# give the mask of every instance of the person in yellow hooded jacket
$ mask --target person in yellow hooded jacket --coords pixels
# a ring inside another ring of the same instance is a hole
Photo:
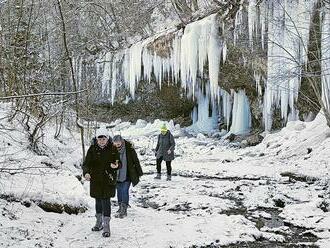
[[[162,161],[166,161],[167,176],[167,180],[170,181],[171,179],[172,170],[171,163],[174,159],[174,155],[175,143],[174,138],[170,131],[167,128],[166,124],[164,123],[161,127],[160,131],[162,132],[158,135],[158,138],[157,145],[155,150],[157,175],[154,179],[161,179],[161,165]]]

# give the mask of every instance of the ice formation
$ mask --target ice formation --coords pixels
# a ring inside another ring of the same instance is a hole
[[[103,69],[102,84],[102,93],[109,92],[107,84],[111,84],[111,100],[114,101],[115,93],[117,88],[116,83],[122,77],[125,83],[125,87],[129,89],[131,97],[134,98],[137,87],[140,80],[146,80],[150,82],[153,75],[160,88],[164,80],[175,82],[181,81],[182,87],[186,90],[188,95],[196,99],[197,105],[192,114],[195,124],[204,130],[208,130],[216,128],[217,121],[219,112],[218,107],[220,92],[218,78],[221,58],[225,61],[227,48],[225,43],[221,40],[218,32],[219,26],[216,13],[215,14],[201,20],[187,25],[184,30],[177,31],[171,45],[170,54],[165,58],[157,55],[157,51],[153,51],[151,43],[158,37],[150,38],[146,40],[139,42],[124,51],[124,57],[115,55],[111,63],[106,62]],[[123,59],[121,70],[118,66],[118,60]],[[208,75],[205,75],[204,68],[208,64]],[[113,71],[111,76],[110,69]],[[231,98],[226,95],[227,99]],[[105,61],[109,61],[108,57]]]
[[[326,2],[326,5],[324,9],[322,25],[322,40],[321,44],[322,54],[322,97],[324,104],[325,108],[329,111],[330,111],[330,4]]]
[[[239,134],[243,134],[249,132],[251,127],[251,114],[249,102],[244,90],[240,90],[237,92],[233,92],[234,96],[234,100],[232,112],[233,114],[232,120],[232,124],[230,130],[232,133]]]
[[[188,96],[193,97],[196,101],[197,105],[192,114],[194,124],[203,125],[208,128],[216,128],[215,121],[219,117],[224,120],[228,127],[231,122],[230,132],[239,133],[248,131],[251,126],[251,118],[248,98],[242,90],[230,94],[219,88],[218,76],[221,61],[226,64],[227,52],[227,43],[219,33],[219,24],[224,29],[224,24],[218,19],[218,15],[214,14],[205,18],[187,25],[184,30],[172,32],[173,38],[169,43],[170,51],[166,56],[158,56],[156,49],[152,49],[153,43],[160,35],[141,41],[122,52],[121,56],[114,55],[111,62],[104,63],[103,70],[98,69],[102,79],[102,94],[111,94],[111,102],[114,102],[118,82],[124,83],[133,99],[140,79],[150,81],[153,77],[161,88],[164,81],[175,83],[180,81],[181,85],[186,91]],[[254,51],[256,44],[265,50],[267,43],[267,79],[255,70],[254,81],[258,95],[263,95],[263,117],[266,130],[270,130],[272,126],[274,109],[279,108],[283,121],[298,119],[298,112],[295,106],[299,91],[303,68],[307,61],[307,48],[309,40],[310,26],[313,11],[316,0],[276,0],[262,1],[250,0],[247,5],[243,7],[236,13],[234,30],[234,44],[238,42],[244,31],[245,11],[247,11],[249,47]],[[329,72],[329,59],[330,41],[328,33],[330,32],[329,12],[327,8],[322,22],[324,37],[322,37],[322,66],[323,72],[322,77],[323,97],[325,104],[329,108],[330,81]],[[262,81],[265,85],[264,93],[262,89]],[[208,75],[204,70],[208,65]]]
[[[298,111],[295,106],[298,96],[302,74],[302,70],[307,61],[307,51],[311,18],[315,1],[293,0],[268,1],[268,64],[267,68],[268,76],[265,87],[264,102],[264,122],[266,130],[270,130],[272,126],[272,117],[274,108],[279,108],[281,111],[281,116],[284,121],[298,119]]]
[[[222,98],[222,114],[224,122],[225,123],[227,127],[227,132],[229,129],[230,121],[232,109],[232,99],[230,94],[224,90],[220,90],[220,94]]]
[[[216,128],[217,128],[218,120],[218,110],[216,105],[212,105],[213,103],[208,95],[209,95],[210,87],[208,87],[204,93],[201,88],[196,95],[196,96],[198,100],[198,104],[194,109],[192,113],[193,125],[196,131],[196,129],[203,132],[207,132]]]

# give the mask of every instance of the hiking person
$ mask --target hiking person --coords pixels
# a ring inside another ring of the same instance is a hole
[[[161,127],[160,131],[162,132],[158,135],[158,138],[157,145],[155,150],[157,175],[154,179],[161,179],[161,164],[163,160],[166,162],[167,174],[167,180],[170,181],[172,172],[171,161],[174,160],[174,155],[175,143],[174,138],[170,131],[167,128],[165,122]]]
[[[120,155],[121,167],[118,171],[117,182],[117,196],[119,208],[115,217],[123,218],[127,216],[127,208],[129,205],[129,189],[131,184],[134,186],[139,183],[139,179],[143,174],[141,166],[136,152],[132,144],[128,141],[124,139],[119,135],[113,136],[113,144],[117,149]]]
[[[90,182],[90,196],[95,199],[96,219],[96,223],[92,230],[93,231],[100,231],[103,229],[102,237],[110,237],[110,225],[111,205],[110,198],[115,196],[115,191],[117,175],[117,171],[120,166],[120,160],[118,151],[109,140],[108,131],[104,128],[99,128],[96,133],[96,143],[90,146],[87,152],[83,167],[83,174],[86,180]]]

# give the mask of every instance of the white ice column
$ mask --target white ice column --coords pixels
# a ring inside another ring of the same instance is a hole
[[[244,90],[239,90],[238,92],[234,92],[234,100],[232,112],[232,124],[230,130],[232,133],[237,134],[243,134],[249,132],[251,127],[251,118],[250,105],[247,97]]]
[[[141,78],[142,70],[141,72],[142,60],[142,50],[143,46],[141,42],[139,42],[135,44],[130,48],[129,67],[129,87],[130,93],[133,99],[135,97],[135,93],[137,86],[137,85]]]
[[[222,114],[225,122],[227,126],[227,131],[229,130],[230,118],[231,118],[232,106],[232,100],[231,96],[228,92],[224,90],[220,90],[220,94],[222,98]]]
[[[109,91],[111,79],[111,74],[112,76],[111,69],[111,60],[112,56],[111,53],[106,53],[104,60],[103,74],[101,82],[101,91],[103,96],[107,96],[109,95]]]
[[[197,103],[197,107],[195,107],[192,113],[194,127],[195,126],[199,131],[204,132],[208,132],[216,129],[217,128],[218,118],[218,112],[217,105],[212,103],[209,96],[209,88],[206,88],[206,92],[204,92],[200,89],[199,89],[197,94],[195,95]]]
[[[217,95],[218,89],[219,87],[218,82],[220,66],[221,54],[223,50],[223,43],[220,39],[220,35],[218,31],[219,30],[219,26],[217,22],[216,16],[215,14],[212,18],[211,23],[209,40],[208,49],[209,74],[210,82],[210,89],[211,101],[214,102]]]
[[[144,47],[143,50],[142,61],[143,65],[144,79],[149,81],[148,82],[152,81],[151,80],[152,71],[153,63],[153,55],[152,55],[147,47]]]

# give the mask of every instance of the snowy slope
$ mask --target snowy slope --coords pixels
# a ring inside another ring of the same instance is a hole
[[[81,157],[78,135],[65,130],[59,139],[54,139],[55,130],[53,126],[48,125],[45,129],[43,140],[45,145],[41,147],[43,155],[37,155],[28,148],[29,144],[27,136],[23,129],[22,125],[15,119],[10,123],[7,117],[10,112],[10,105],[0,105],[1,130],[0,137],[1,146],[0,151],[0,167],[1,173],[0,178],[1,182],[0,187],[0,195],[23,201],[43,202],[63,204],[74,207],[81,208],[87,207],[86,194],[80,182],[75,176],[80,174],[80,165]]]

